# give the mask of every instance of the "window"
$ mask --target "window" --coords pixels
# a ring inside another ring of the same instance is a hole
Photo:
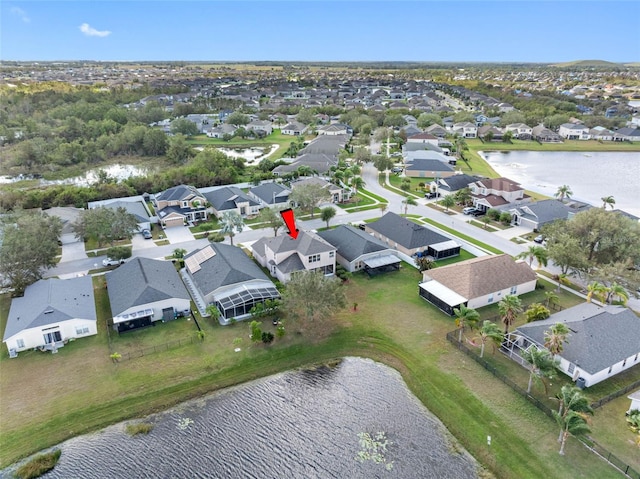
[[[608,373],[609,375],[612,371],[612,366],[611,366],[608,371]]]
[[[517,292],[517,286],[513,286],[510,291],[510,295],[515,295]]]
[[[494,299],[494,297],[492,293],[491,295],[489,295],[488,299],[488,303],[492,303]]]
[[[182,204],[182,208],[186,208],[190,206],[189,205],[188,201],[183,201]]]
[[[624,368],[626,365],[626,358],[623,362],[622,367]]]
[[[319,262],[320,260],[320,254],[315,254],[317,255],[312,255],[308,257],[308,262],[310,263]]]
[[[575,365],[572,363],[571,362],[568,368],[568,372],[569,374],[573,374],[573,373],[575,369]]]
[[[77,326],[76,329],[76,334],[80,335],[89,333],[89,329],[88,326],[83,326],[81,327]]]
[[[16,342],[18,348],[24,348],[25,346],[24,340],[22,339],[17,339]]]
[[[332,251],[330,252],[329,253],[329,257],[332,258],[334,257],[334,252]]]

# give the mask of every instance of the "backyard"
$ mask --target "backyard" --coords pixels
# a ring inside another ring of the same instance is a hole
[[[348,304],[358,303],[357,312],[350,307],[318,323],[306,324],[284,315],[287,334],[270,345],[250,344],[248,323],[223,327],[210,319],[198,320],[206,336],[184,346],[126,361],[111,362],[107,337],[108,299],[101,279],[94,282],[99,318],[99,335],[70,343],[54,355],[37,352],[21,353],[18,358],[9,360],[5,349],[0,355],[2,398],[1,405],[0,466],[4,466],[27,454],[55,444],[69,437],[102,427],[119,420],[141,416],[206,392],[280,371],[349,355],[371,357],[398,369],[413,392],[481,462],[490,465],[498,477],[538,478],[617,477],[612,469],[574,440],[570,439],[565,458],[557,454],[557,428],[553,422],[446,341],[445,334],[454,328],[453,320],[419,297],[416,290],[421,273],[404,263],[401,270],[371,278],[357,273],[345,285]],[[177,336],[197,336],[194,322],[179,320],[112,339],[114,347],[132,350],[160,344]],[[617,417],[607,415],[594,421],[594,438],[617,453],[614,443]],[[0,297],[0,327],[4,327],[8,309],[8,296]],[[565,307],[580,299],[561,291],[560,300]],[[538,290],[523,298],[527,302],[542,299],[544,291]],[[495,310],[480,311],[484,317],[495,315]],[[486,445],[487,434],[494,438],[490,450]],[[274,329],[270,322],[263,322],[264,330]]]

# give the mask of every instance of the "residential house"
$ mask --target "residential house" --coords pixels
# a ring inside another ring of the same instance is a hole
[[[499,128],[495,126],[491,125],[485,125],[478,128],[477,135],[484,140],[488,142],[487,138],[491,138],[491,141],[503,141],[504,132]]]
[[[588,131],[592,139],[602,141],[614,141],[614,132],[601,126],[597,126]]]
[[[72,226],[81,216],[84,211],[82,208],[68,207],[53,207],[42,212],[50,216],[59,217],[62,222],[62,229],[60,238],[61,244],[68,244],[80,241],[76,236]]]
[[[92,279],[89,275],[65,280],[53,278],[39,281],[26,287],[23,297],[12,298],[4,334],[3,341],[8,349],[10,357],[16,357],[18,352],[36,348],[55,352],[70,340],[76,339],[97,334],[97,319]]]
[[[441,126],[437,124],[433,124],[426,128],[425,129],[425,133],[428,133],[440,139],[442,139],[446,137],[448,133],[446,129]]]
[[[329,193],[329,201],[332,203],[342,203],[346,201],[350,198],[351,191],[347,188],[342,187],[329,182],[321,178],[315,177],[295,181],[291,183],[291,189],[294,190],[298,187],[311,184],[316,184],[326,189]]]
[[[330,136],[343,135],[347,135],[351,133],[352,129],[348,125],[335,123],[337,124],[331,124],[323,126],[317,128],[318,135],[326,135]]]
[[[602,306],[586,302],[554,314],[545,320],[532,322],[519,327],[508,336],[506,343],[511,355],[517,357],[519,352],[534,347],[544,350],[545,332],[556,323],[564,324],[570,331],[561,353],[556,356],[559,361],[558,369],[571,378],[581,387],[589,387],[616,375],[640,363],[640,319],[632,310],[619,306]]]
[[[415,144],[413,143],[422,144],[430,144],[437,147],[439,143],[438,137],[430,133],[424,132],[409,136],[408,136],[407,140],[407,144]]]
[[[624,127],[626,128],[621,128],[615,131],[613,141],[625,141],[636,142],[640,141],[640,128]]]
[[[523,261],[516,262],[509,255],[504,254],[495,256],[491,255],[479,257],[453,264],[429,270],[423,272],[423,281],[419,286],[419,293],[421,297],[433,304],[446,313],[450,315],[454,314],[453,310],[463,305],[473,309],[498,302],[508,295],[518,296],[533,291],[536,284],[536,273]]]
[[[290,173],[296,172],[300,166],[309,167],[313,173],[323,175],[327,173],[332,166],[336,166],[338,162],[336,157],[334,156],[322,153],[315,154],[307,153],[296,158],[290,163],[276,166],[272,171],[274,176],[281,176]]]
[[[324,154],[336,159],[342,149],[343,150],[348,143],[350,138],[349,135],[339,134],[334,135],[319,135],[301,150],[299,154],[303,155],[306,154]]]
[[[366,224],[365,231],[405,256],[403,259],[410,263],[414,263],[412,257],[416,255],[427,255],[437,260],[460,255],[460,247],[458,243],[443,235],[425,226],[419,225],[403,217],[392,212],[388,212],[381,218],[374,222]]]
[[[273,131],[273,127],[271,122],[266,120],[255,120],[246,125],[245,129],[248,130],[258,132],[262,132],[266,135],[270,135]]]
[[[589,140],[591,137],[589,133],[589,128],[584,125],[580,124],[566,123],[561,125],[558,132],[560,136],[566,139],[571,140]]]
[[[278,183],[272,182],[265,182],[260,185],[252,187],[248,191],[247,195],[259,203],[261,207],[267,206],[270,207],[286,207],[289,203],[289,197],[291,191]]]
[[[504,131],[508,131],[512,133],[512,137],[516,139],[523,140],[530,140],[532,137],[533,129],[527,125],[523,123],[514,123],[506,126]]]
[[[300,271],[320,271],[326,275],[333,275],[335,271],[336,248],[315,234],[310,232],[300,231],[296,239],[285,233],[272,238],[262,238],[251,245],[253,255],[260,265],[268,269],[271,275],[283,283],[288,282],[293,274]]]
[[[211,127],[205,130],[206,135],[211,138],[222,138],[226,136],[234,136],[236,131],[237,131],[237,127],[229,124],[224,123],[218,126]]]
[[[205,193],[204,195],[209,205],[209,212],[219,218],[221,217],[224,212],[230,211],[234,211],[243,217],[258,215],[260,207],[260,203],[252,198],[237,187],[231,186],[224,186]]]
[[[453,124],[452,129],[453,132],[458,134],[464,138],[477,138],[477,127],[474,123],[468,122],[457,123]]]
[[[501,177],[491,179],[487,178],[477,180],[469,185],[472,195],[474,206],[478,209],[485,211],[492,208],[503,210],[511,206],[518,206],[524,203],[529,203],[532,198],[524,193],[524,188],[519,184],[507,178]]]
[[[155,195],[153,199],[156,213],[162,226],[167,227],[183,226],[185,222],[193,221],[206,220],[207,216],[206,199],[195,187],[188,185],[180,185],[168,189]]]
[[[138,223],[138,231],[147,230],[151,229],[152,216],[149,211],[147,205],[142,201],[125,201],[117,199],[112,200],[106,200],[101,202],[100,207],[110,208],[116,210],[119,208],[123,208],[128,213],[134,216]],[[89,208],[92,209],[91,205]]]
[[[285,135],[298,136],[303,135],[308,128],[308,126],[296,121],[294,121],[284,126],[281,130],[281,134]]]
[[[560,135],[545,127],[541,124],[532,128],[532,138],[540,142],[562,142],[562,138]]]
[[[522,205],[509,210],[512,214],[513,224],[530,228],[535,231],[539,230],[542,226],[557,220],[567,219],[573,216],[572,210],[565,204],[558,200],[550,199]]]
[[[406,159],[404,174],[408,177],[429,178],[445,178],[455,175],[455,170],[448,163],[448,158],[444,155],[438,155],[447,159],[446,163],[437,158],[428,158],[420,157],[416,155],[412,155]],[[430,153],[437,154],[436,152],[424,151],[417,151],[409,153]]]
[[[337,249],[337,262],[350,272],[355,272],[363,270],[370,275],[399,269],[401,261],[396,255],[394,250],[380,240],[361,230],[350,225],[341,225],[336,228],[319,232],[318,235]]]
[[[457,174],[444,178],[440,178],[438,181],[437,188],[449,192],[455,192],[464,188],[468,188],[471,183],[475,182],[479,178],[464,174]]]
[[[498,110],[502,113],[510,112],[515,110],[515,107],[512,105],[508,103],[504,102],[498,104]]]
[[[113,328],[120,333],[148,326],[157,321],[167,321],[174,320],[179,316],[189,314],[190,310],[190,297],[172,262],[139,257],[137,257],[105,275],[113,320]]]
[[[194,301],[202,313],[206,314],[207,305],[215,305],[220,314],[219,322],[224,325],[229,324],[232,318],[236,320],[241,320],[250,316],[250,312],[253,307],[270,299],[278,299],[280,295],[274,284],[254,262],[239,247],[218,243],[213,243],[185,256],[185,267],[182,271],[183,278],[191,290]]]
[[[405,135],[408,137],[423,133],[422,130],[417,127],[413,125],[405,125],[400,128],[401,131],[404,131]]]

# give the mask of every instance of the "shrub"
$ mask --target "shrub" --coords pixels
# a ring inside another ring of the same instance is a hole
[[[41,476],[55,467],[58,462],[61,455],[61,450],[57,449],[46,454],[40,454],[29,461],[17,469],[15,476],[20,479],[33,479]]]
[[[250,323],[251,333],[250,337],[252,341],[256,342],[261,340],[262,338],[262,331],[260,327],[261,323],[257,321],[253,321]]]
[[[207,238],[211,242],[220,242],[224,241],[225,238],[223,234],[217,232],[215,233],[210,233]]]
[[[131,436],[135,436],[141,434],[147,434],[153,430],[154,426],[153,424],[149,423],[142,422],[142,423],[127,424],[125,429],[126,433]]]
[[[273,333],[269,332],[262,332],[261,337],[261,339],[263,343],[267,344],[271,343],[274,339],[274,337]]]
[[[512,219],[512,217],[510,213],[508,212],[502,212],[499,217],[500,222],[504,224],[504,225],[508,225],[511,223]]]
[[[550,315],[550,310],[543,305],[539,303],[534,303],[529,306],[529,308],[525,311],[525,315],[527,319],[527,322],[537,321],[547,319]]]
[[[496,221],[500,220],[499,219],[501,214],[499,210],[492,208],[485,213],[493,220]]]
[[[130,258],[132,255],[132,248],[124,246],[115,246],[108,248],[104,253],[110,258],[117,260]]]

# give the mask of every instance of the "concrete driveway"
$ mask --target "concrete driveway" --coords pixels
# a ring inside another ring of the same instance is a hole
[[[176,227],[166,228],[163,233],[165,237],[169,240],[170,244],[174,244],[181,243],[189,241],[193,241],[195,239],[188,227],[183,226],[181,227]]]
[[[65,262],[70,261],[81,259],[85,259],[88,257],[85,251],[85,247],[84,242],[80,241],[68,243],[63,243],[62,248],[62,253],[61,262]]]
[[[157,246],[154,241],[150,239],[148,240],[143,238],[142,234],[138,233],[133,235],[132,240],[132,250],[135,251],[142,249],[149,248],[153,248]]]

